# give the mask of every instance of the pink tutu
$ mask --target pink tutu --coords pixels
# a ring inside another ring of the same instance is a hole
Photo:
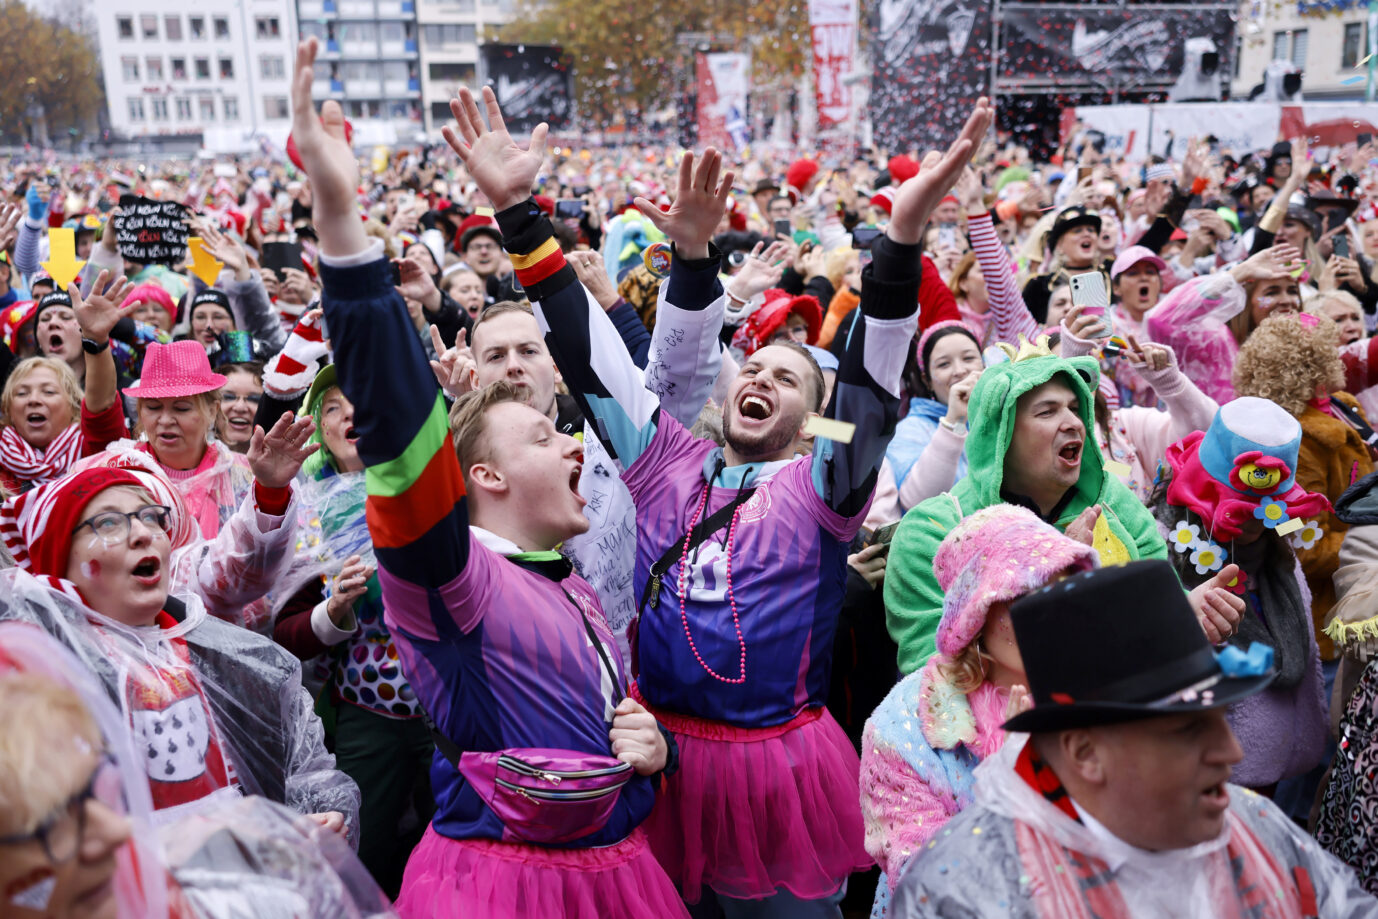
[[[859,801],[859,758],[843,731],[828,712],[815,708],[796,718],[792,729],[751,731],[666,713],[656,713],[679,743],[680,764],[645,825],[653,850],[688,902],[699,901],[702,885],[730,898],[755,899],[771,896],[781,887],[803,900],[821,899],[835,894],[850,874],[873,866],[864,848],[864,826]]]
[[[688,917],[688,913],[671,882],[650,851],[645,833],[640,828],[622,842],[607,847],[587,849],[555,849],[483,839],[454,840],[440,835],[430,826],[409,859],[396,909],[401,919],[435,919],[439,917],[483,917],[487,919],[526,919],[530,917],[574,919],[606,919],[611,916]]]

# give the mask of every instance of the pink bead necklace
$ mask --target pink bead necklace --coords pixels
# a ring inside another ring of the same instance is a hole
[[[730,684],[743,684],[746,678],[746,647],[742,633],[732,583],[732,554],[740,506],[734,511],[729,526],[726,547],[726,578],[727,594],[732,614],[732,619],[740,649],[739,665],[740,676],[730,679],[719,674],[705,662],[698,649],[690,630],[685,605],[689,549],[694,527],[704,511],[711,484],[707,483],[704,488],[697,508],[690,521],[680,560],[681,569],[677,581],[681,618],[685,634],[692,652],[700,665],[709,675],[722,682]]]

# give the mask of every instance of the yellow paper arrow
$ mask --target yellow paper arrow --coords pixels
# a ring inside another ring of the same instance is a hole
[[[204,283],[208,286],[214,286],[223,268],[223,263],[215,258],[205,249],[203,240],[199,237],[189,237],[187,241],[188,245],[188,250],[192,260],[189,266],[192,272]]]
[[[41,263],[59,289],[64,291],[76,278],[86,262],[75,258],[75,236],[73,228],[49,228],[49,259]]]

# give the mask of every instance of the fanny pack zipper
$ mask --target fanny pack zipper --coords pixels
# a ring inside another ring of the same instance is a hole
[[[545,791],[524,788],[499,778],[494,781],[500,787],[519,794],[538,803],[542,801],[561,802],[592,799],[605,796],[620,790],[626,782],[606,788],[582,791],[562,792]]]
[[[498,765],[527,776],[543,779],[557,785],[564,779],[572,779],[595,778],[630,771],[632,767],[626,763],[621,763],[617,766],[594,770],[564,771],[558,773],[539,769],[517,758],[501,754],[498,758]]]

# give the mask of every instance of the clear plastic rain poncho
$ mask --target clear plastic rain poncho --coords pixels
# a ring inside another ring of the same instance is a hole
[[[344,813],[351,842],[357,844],[359,791],[353,780],[335,768],[334,757],[324,749],[322,726],[302,685],[299,662],[269,639],[209,616],[197,595],[170,596],[157,624],[145,627],[124,626],[86,607],[70,586],[13,569],[0,573],[0,620],[34,622],[60,641],[99,679],[131,728],[145,768],[159,819],[166,819],[165,811],[195,810],[205,798],[253,794],[284,804],[301,814],[335,811]]]
[[[175,595],[197,594],[213,617],[266,634],[270,633],[277,610],[302,586],[325,571],[320,559],[306,551],[307,544],[318,541],[319,525],[312,530],[307,521],[308,514],[295,490],[280,527],[266,529],[271,519],[257,511],[252,488],[247,485],[232,512],[226,515],[213,538],[203,538],[188,502],[186,483],[173,484],[150,454],[138,449],[132,440],[111,444],[105,451],[77,462],[73,470],[97,467],[123,468],[153,477],[144,479],[160,502],[174,508],[170,592]]]
[[[203,919],[301,919],[324,916],[351,919],[394,916],[387,899],[345,841],[286,808],[260,797],[229,796],[180,813],[170,821],[154,812],[146,773],[140,766],[139,745],[104,690],[71,652],[37,627],[13,622],[0,624],[0,674],[6,658],[21,662],[21,671],[49,678],[76,691],[101,730],[111,768],[94,789],[102,802],[131,821],[130,841],[119,851],[114,886],[120,919],[194,916]]]

